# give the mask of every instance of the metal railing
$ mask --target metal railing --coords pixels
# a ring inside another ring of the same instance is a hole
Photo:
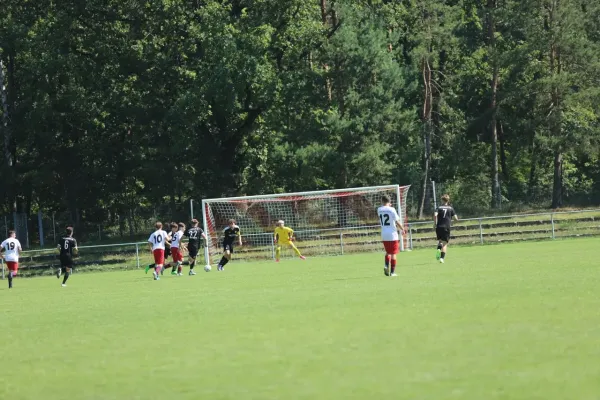
[[[468,244],[492,242],[505,242],[519,240],[550,240],[559,237],[575,237],[600,235],[600,209],[521,214],[461,219],[452,228],[454,244]],[[335,254],[341,255],[353,252],[375,251],[381,249],[380,236],[380,225],[372,225],[321,229],[300,230],[295,232],[300,246],[316,255]],[[242,235],[246,244],[241,252],[237,253],[236,259],[248,260],[263,259],[274,259],[276,246],[272,232]],[[100,250],[93,253],[107,254],[111,252],[102,253],[103,249],[130,248],[129,262],[139,269],[143,258],[151,259],[150,252],[144,257],[141,252],[147,251],[148,242],[132,242],[105,245],[79,246],[80,254],[85,254],[87,250]],[[408,222],[406,242],[409,249],[417,248],[416,242],[424,242],[428,246],[435,242],[435,232],[432,221],[420,222]],[[56,249],[25,250],[20,257],[22,261],[34,261],[36,257],[52,255],[57,256]],[[220,242],[212,240],[212,254],[218,254]],[[506,227],[525,228],[545,228],[502,231]],[[5,267],[2,259],[2,279],[5,279]],[[575,216],[588,214],[587,218],[576,218]],[[494,236],[497,240],[489,240]],[[52,260],[51,264],[58,263]]]

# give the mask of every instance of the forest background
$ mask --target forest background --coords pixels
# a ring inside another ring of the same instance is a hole
[[[411,219],[431,216],[431,180],[439,183],[452,196],[454,205],[465,216],[538,209],[592,206],[600,202],[600,3],[580,0],[92,0],[3,0],[0,15],[0,130],[2,157],[0,172],[0,215],[25,215],[32,225],[38,216],[58,215],[61,223],[74,223],[82,234],[106,230],[121,236],[147,230],[152,218],[185,219],[190,199],[341,188],[395,183],[412,185],[409,209]]]

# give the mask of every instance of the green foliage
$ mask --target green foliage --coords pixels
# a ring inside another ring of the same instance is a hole
[[[168,202],[171,216],[185,215],[179,205],[188,198],[334,188],[391,183],[412,184],[416,191],[422,178],[423,136],[424,62],[431,67],[432,77],[431,150],[430,178],[445,183],[465,207],[478,208],[490,203],[490,117],[495,111],[499,129],[502,194],[507,202],[549,204],[558,186],[566,203],[598,202],[600,119],[600,51],[598,23],[599,5],[572,0],[498,1],[492,11],[484,0],[338,1],[313,2],[285,0],[177,2],[162,0],[120,2],[112,0],[33,2],[6,0],[0,18],[0,52],[6,84],[7,126],[0,126],[2,137],[9,137],[4,153],[16,158],[15,166],[2,162],[2,211],[36,212],[69,211],[73,219],[119,219]],[[496,110],[490,110],[490,78],[497,67],[499,80]],[[494,16],[494,45],[488,36],[488,18]],[[562,156],[561,174],[556,175],[556,155]]]

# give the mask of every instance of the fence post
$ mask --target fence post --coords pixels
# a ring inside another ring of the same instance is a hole
[[[554,241],[555,237],[555,226],[554,217],[554,213],[551,213],[551,218],[552,234],[552,238]]]
[[[413,250],[414,250],[413,243],[412,231],[412,227],[409,223],[408,228],[409,226],[409,241],[410,249]]]
[[[480,244],[484,244],[483,233],[482,223],[482,219],[480,217],[479,221],[480,235]]]
[[[436,190],[435,181],[432,180],[431,182],[432,184],[432,190],[434,205],[434,209],[437,210],[437,203]]]
[[[139,249],[139,245],[137,242],[136,244],[136,255],[137,267],[139,270],[140,266]]]
[[[1,277],[3,281],[5,278],[5,274],[4,261],[1,257],[0,260],[0,262],[2,270],[2,272]]]
[[[272,259],[275,259],[275,242],[273,238],[272,238],[271,242],[272,252]]]
[[[341,252],[342,256],[344,253],[344,249],[343,236],[343,232],[340,232],[340,238]]]

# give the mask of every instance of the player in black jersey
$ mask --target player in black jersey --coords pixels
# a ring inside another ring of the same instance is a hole
[[[73,227],[67,227],[66,229],[65,236],[59,240],[57,247],[60,253],[59,258],[60,258],[61,268],[57,273],[57,278],[60,278],[61,272],[65,274],[64,275],[62,286],[65,287],[68,279],[71,273],[73,265],[73,256],[78,254],[77,241],[73,237]]]
[[[444,259],[446,254],[448,243],[450,239],[450,232],[452,220],[458,221],[458,217],[453,208],[449,204],[450,198],[448,194],[444,194],[442,197],[442,205],[434,212],[434,221],[438,243],[436,255],[436,259],[441,263],[444,263]]]
[[[197,219],[192,219],[191,223],[191,227],[185,231],[184,236],[188,237],[189,239],[187,247],[188,252],[188,256],[190,264],[190,268],[189,275],[195,275],[194,268],[196,263],[196,259],[200,246],[201,240],[204,240],[204,243],[207,243],[207,237],[203,230],[199,227],[199,223]]]
[[[223,231],[224,238],[223,241],[223,247],[224,251],[223,256],[221,260],[218,265],[218,271],[223,271],[225,265],[229,262],[234,251],[234,243],[237,237],[238,246],[242,246],[242,240],[239,226],[236,225],[235,220],[231,219],[228,222],[228,226]]]

